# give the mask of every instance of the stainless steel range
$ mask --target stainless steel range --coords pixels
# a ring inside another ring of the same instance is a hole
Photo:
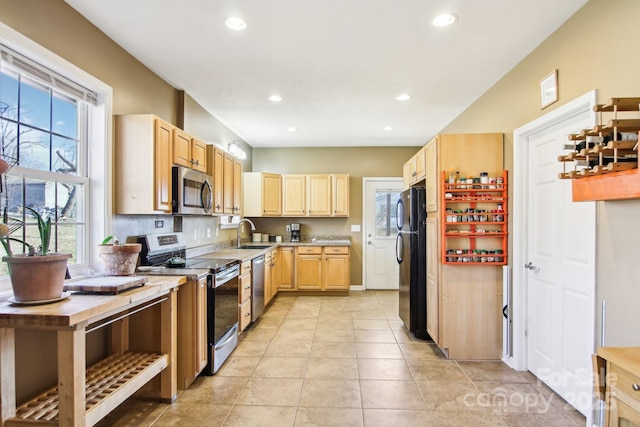
[[[207,321],[208,363],[202,373],[209,375],[214,374],[237,346],[238,340],[238,313],[240,261],[228,259],[194,258],[187,258],[183,233],[171,233],[167,234],[155,234],[140,236],[137,240],[142,244],[141,259],[141,266],[153,266],[178,267],[182,269],[205,269],[210,271],[207,282]],[[163,275],[170,271],[175,271],[177,275],[184,274],[177,270],[165,270]]]

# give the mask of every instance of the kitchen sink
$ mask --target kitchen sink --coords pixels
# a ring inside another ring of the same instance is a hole
[[[236,249],[265,249],[270,248],[273,246],[271,245],[243,245]]]

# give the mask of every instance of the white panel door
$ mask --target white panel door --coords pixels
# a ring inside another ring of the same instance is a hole
[[[592,116],[588,113],[543,129],[529,136],[527,149],[528,171],[526,177],[528,189],[526,228],[527,235],[525,265],[515,268],[526,268],[528,329],[527,351],[528,369],[585,415],[590,411],[592,390],[591,373],[591,355],[594,350],[595,282],[595,204],[591,202],[572,203],[571,181],[558,179],[558,173],[562,171],[562,165],[556,160],[568,140],[567,135],[592,126]]]
[[[399,195],[402,190],[402,178],[389,178],[381,179],[369,178],[364,178],[365,209],[364,248],[364,285],[366,289],[398,289],[399,283],[399,269],[395,254],[395,239],[397,234],[396,219],[396,208]]]

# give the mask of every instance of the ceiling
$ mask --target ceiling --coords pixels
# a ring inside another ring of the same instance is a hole
[[[121,46],[173,86],[184,91],[252,147],[355,146],[420,146],[439,132],[578,10],[588,0],[178,0],[113,0],[105,1],[65,0],[74,8]],[[442,28],[431,25],[432,19],[441,12],[453,12],[460,18],[454,25]],[[249,24],[243,32],[230,31],[224,24],[229,16],[241,16]],[[395,97],[405,93],[412,97],[407,101],[397,101]],[[268,101],[271,94],[281,95],[282,102]]]

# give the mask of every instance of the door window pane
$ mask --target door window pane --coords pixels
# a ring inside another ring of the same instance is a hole
[[[375,234],[376,238],[395,237],[398,231],[395,221],[396,217],[397,201],[399,197],[399,191],[381,190],[376,190],[376,207],[375,230]]]

